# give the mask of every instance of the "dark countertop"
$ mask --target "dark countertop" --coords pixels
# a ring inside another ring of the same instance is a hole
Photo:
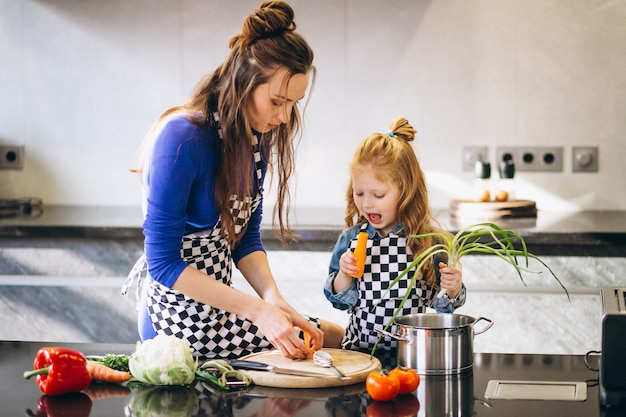
[[[600,407],[598,399],[597,373],[586,369],[583,355],[542,355],[477,353],[475,357],[473,370],[454,376],[424,376],[416,393],[399,397],[398,404],[411,412],[401,415],[436,416],[534,416],[605,417],[623,415],[624,409]],[[372,403],[365,391],[364,382],[347,387],[314,389],[281,389],[256,386],[235,396],[212,392],[198,383],[191,388],[175,387],[126,392],[115,386],[92,386],[89,390],[90,398],[81,394],[71,395],[63,405],[67,410],[72,405],[90,408],[90,412],[74,412],[75,416],[105,416],[142,415],[140,405],[170,405],[169,414],[154,413],[150,415],[221,416],[312,416],[388,416],[390,404]],[[3,416],[36,415],[37,405],[42,396],[33,379],[23,380],[23,372],[32,369],[32,363],[38,349],[47,344],[39,342],[0,341],[0,367],[4,382],[0,386],[0,401],[3,407]],[[484,398],[487,385],[490,380],[519,381],[567,381],[586,382],[586,401],[493,400]],[[87,355],[99,355],[107,353],[130,354],[135,349],[132,345],[84,344],[60,344],[80,351]],[[173,398],[190,406],[194,411],[187,413],[175,413]],[[54,397],[55,402],[64,399]]]
[[[539,210],[536,218],[507,219],[495,221],[501,227],[514,230],[524,238],[532,252],[538,255],[626,256],[626,211],[602,211],[556,212]],[[143,239],[141,211],[140,207],[102,207],[46,206],[41,210],[33,210],[31,214],[3,212],[0,218],[0,238],[52,238]],[[343,213],[338,209],[321,209],[302,210],[297,213],[297,220],[292,221],[292,226],[300,238],[299,242],[282,247],[272,232],[269,214],[263,225],[263,237],[268,249],[303,250],[331,250],[343,226]],[[453,219],[448,210],[434,210],[434,216],[442,226],[454,232],[475,221]]]

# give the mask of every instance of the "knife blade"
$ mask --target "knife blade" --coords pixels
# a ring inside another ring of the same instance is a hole
[[[309,371],[305,371],[293,369],[285,368],[278,367],[260,362],[251,361],[245,360],[230,360],[229,363],[233,368],[238,369],[258,371],[263,371],[272,372],[277,374],[281,374],[299,376],[304,376],[327,377],[331,376],[331,375]]]

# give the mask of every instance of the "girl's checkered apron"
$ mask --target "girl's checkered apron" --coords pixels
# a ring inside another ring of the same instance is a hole
[[[375,328],[382,329],[390,320],[407,291],[411,292],[399,315],[422,313],[429,306],[433,303],[436,293],[434,289],[426,287],[422,281],[417,281],[415,288],[408,288],[413,272],[408,274],[401,280],[382,299],[392,280],[412,262],[412,254],[407,245],[406,237],[398,235],[393,232],[379,239],[369,239],[366,254],[366,262],[363,276],[357,280],[357,286],[359,293],[359,302],[352,312],[342,343],[343,348],[355,350],[371,350],[380,336]],[[396,341],[388,337],[383,337],[378,345],[378,349],[390,349],[396,347]],[[356,245],[356,238],[349,244],[353,250]],[[361,231],[367,231],[367,222],[362,226]]]

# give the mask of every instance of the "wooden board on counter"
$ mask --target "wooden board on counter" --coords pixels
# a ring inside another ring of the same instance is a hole
[[[537,217],[536,201],[526,200],[518,200],[498,202],[496,201],[482,202],[474,200],[452,200],[450,206],[450,213],[451,217],[468,219],[483,220],[494,220],[506,218],[514,218]]]
[[[282,368],[327,374],[329,376],[297,376],[280,374],[264,371],[241,370],[253,380],[256,385],[268,387],[285,388],[324,388],[344,386],[363,382],[371,371],[382,369],[380,361],[376,358],[364,353],[339,349],[323,349],[333,356],[335,362],[335,366],[349,378],[345,379],[340,379],[333,369],[321,367],[313,363],[313,359],[301,360],[293,360],[285,357],[278,351],[261,352],[249,355],[240,359],[260,362]]]

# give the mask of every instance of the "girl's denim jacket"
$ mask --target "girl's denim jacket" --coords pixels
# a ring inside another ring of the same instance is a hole
[[[356,279],[353,279],[350,285],[338,293],[334,293],[333,284],[334,280],[340,268],[339,263],[340,256],[349,248],[351,240],[355,239],[361,228],[362,224],[358,224],[346,230],[339,237],[334,247],[329,267],[329,274],[324,286],[324,295],[336,309],[352,311],[358,303],[359,296],[359,292],[357,288]],[[432,307],[439,313],[453,313],[455,309],[464,305],[466,297],[466,289],[463,283],[460,294],[452,304],[447,297],[435,298]],[[369,223],[366,230],[369,239],[380,239],[381,237],[377,230]],[[437,258],[432,260],[436,266],[440,261],[445,263],[447,259]],[[394,227],[393,232],[397,234],[403,225],[400,224]],[[435,266],[435,273],[439,281],[439,269]]]

